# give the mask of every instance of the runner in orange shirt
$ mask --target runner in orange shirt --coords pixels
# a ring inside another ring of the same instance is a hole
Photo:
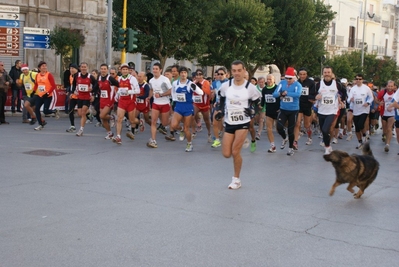
[[[197,125],[196,120],[198,117],[198,113],[201,112],[208,131],[208,142],[210,143],[213,141],[211,135],[211,130],[210,125],[211,127],[210,114],[210,103],[211,93],[210,84],[203,76],[203,71],[199,69],[195,71],[196,75],[196,80],[195,84],[203,91],[203,95],[199,95],[194,92],[193,98],[194,104],[194,118],[193,122],[192,127],[193,136],[195,137],[196,133],[196,127]],[[201,125],[197,128],[201,129]]]
[[[35,112],[37,120],[39,124],[35,129],[36,131],[42,130],[47,123],[41,118],[41,112],[40,110],[43,104],[44,104],[51,100],[53,92],[56,88],[55,80],[52,74],[47,70],[47,65],[45,61],[40,61],[38,65],[39,72],[36,77],[34,88],[35,96],[34,95],[35,108]]]

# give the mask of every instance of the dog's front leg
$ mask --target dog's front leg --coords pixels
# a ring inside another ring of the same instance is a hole
[[[329,195],[332,196],[334,194],[335,190],[335,188],[339,186],[341,183],[337,181],[332,185],[332,186],[330,190]]]
[[[352,182],[348,185],[347,190],[353,194],[354,193],[355,193],[354,189],[352,188],[358,184],[356,183],[358,182],[354,181]]]

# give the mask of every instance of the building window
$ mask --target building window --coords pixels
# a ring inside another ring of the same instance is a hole
[[[336,35],[335,37],[336,29],[336,23],[334,22],[332,22],[331,29],[331,45],[335,45],[336,43]]]
[[[356,30],[354,26],[350,26],[349,29],[349,34],[348,47],[355,47],[355,34]]]
[[[392,15],[390,17],[390,28],[393,29],[394,29],[395,21],[395,17],[396,16]]]

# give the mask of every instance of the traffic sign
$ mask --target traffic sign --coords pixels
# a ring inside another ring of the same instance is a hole
[[[20,26],[20,22],[15,20],[4,20],[0,19],[0,27],[13,27],[18,28]]]
[[[49,35],[50,33],[50,29],[46,28],[36,28],[28,27],[24,27],[23,29],[23,33],[26,34],[32,34],[45,35]]]
[[[19,43],[5,42],[0,42],[0,48],[13,49],[19,49]]]
[[[19,35],[20,29],[16,28],[8,28],[0,27],[0,35]]]
[[[37,42],[47,42],[47,44],[50,40],[50,36],[48,35],[36,35],[28,34],[24,34],[23,39],[24,37],[24,41]]]
[[[41,42],[28,42],[24,41],[24,49],[50,49],[50,47],[49,43]]]
[[[20,7],[18,6],[12,6],[4,5],[0,5],[0,12],[13,13],[20,13]]]
[[[16,13],[0,13],[0,19],[5,20],[19,20],[20,15]]]
[[[0,35],[0,42],[18,42],[19,40],[19,36],[11,35]]]
[[[14,50],[0,49],[0,55],[3,56],[19,56],[19,50]]]

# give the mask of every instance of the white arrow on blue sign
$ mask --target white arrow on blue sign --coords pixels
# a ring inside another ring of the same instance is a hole
[[[0,27],[14,27],[16,28],[20,26],[20,25],[19,21],[11,20],[0,20]]]
[[[24,39],[23,45],[24,49],[50,49],[50,45],[49,43],[50,39],[49,35],[35,34],[24,34],[23,37],[23,41]]]

